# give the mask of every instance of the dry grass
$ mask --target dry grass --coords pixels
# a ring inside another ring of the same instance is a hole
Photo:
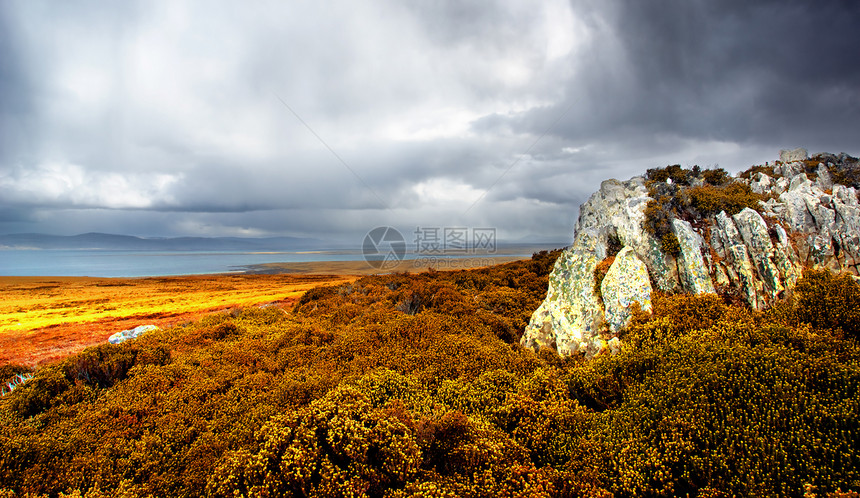
[[[145,324],[153,324],[164,328],[193,321],[210,312],[268,304],[283,307],[292,305],[309,289],[326,284],[336,285],[355,281],[359,275],[400,272],[418,272],[433,268],[439,270],[466,269],[498,264],[523,258],[515,256],[475,256],[470,258],[403,261],[397,267],[380,270],[372,268],[363,261],[346,261],[275,263],[248,267],[251,274],[230,274],[140,278],[40,277],[0,277],[0,364],[15,363],[33,366],[48,363],[80,351],[86,347],[105,342],[112,333]]]
[[[206,275],[131,279],[75,277],[0,277],[0,360],[0,364],[13,362],[34,365],[53,360],[78,351],[87,346],[103,342],[114,332],[144,324],[154,324],[164,327],[193,320],[208,312],[272,303],[279,305],[292,304],[307,290],[322,284],[339,284],[353,281],[356,277],[341,275]]]

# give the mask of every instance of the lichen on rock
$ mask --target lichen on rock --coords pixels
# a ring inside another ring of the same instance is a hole
[[[601,284],[601,292],[605,313],[605,320],[610,333],[617,333],[629,320],[633,303],[639,303],[641,308],[646,311],[651,311],[651,296],[652,288],[646,265],[639,259],[631,248],[625,247],[619,252]]]
[[[595,340],[604,328],[605,314],[594,288],[593,275],[597,264],[606,257],[611,239],[643,256],[641,260],[656,267],[669,266],[664,262],[665,256],[653,248],[660,245],[642,228],[645,206],[649,198],[643,177],[637,177],[625,182],[614,180],[603,181],[599,191],[580,207],[580,215],[575,228],[574,242],[558,259],[550,276],[547,296],[542,304],[533,314],[528,328],[521,341],[523,345],[536,349],[552,347],[564,356],[580,352],[592,355],[599,351],[602,345]]]
[[[772,166],[756,166],[732,179],[721,170],[683,170],[677,165],[649,171],[649,178],[638,176],[627,181],[607,180],[580,208],[572,245],[559,258],[550,276],[547,297],[533,315],[520,343],[532,348],[552,347],[564,356],[580,352],[590,356],[606,349],[607,338],[619,332],[629,320],[631,303],[637,300],[646,311],[652,289],[664,292],[712,293],[729,292],[743,297],[751,308],[766,309],[795,285],[805,266],[849,272],[857,276],[860,263],[860,204],[855,186],[860,185],[860,161],[846,154],[817,154],[810,158],[806,149],[781,150],[780,160]],[[676,202],[667,208],[658,207],[666,231],[677,239],[677,245],[671,253],[661,239],[646,230],[646,207],[655,200],[651,193],[656,191],[661,202]],[[594,270],[608,255],[611,240],[623,246],[595,293]],[[708,201],[697,210],[696,199],[690,192]],[[730,213],[712,208],[723,204]],[[839,179],[849,179],[850,185],[840,184]]]
[[[687,221],[677,219],[673,221],[673,230],[678,240],[680,247],[680,256],[678,260],[679,273],[683,276],[683,287],[693,293],[698,294],[715,292],[714,287],[704,261],[702,254],[704,240],[692,227]]]

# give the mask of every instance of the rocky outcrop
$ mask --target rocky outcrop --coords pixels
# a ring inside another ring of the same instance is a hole
[[[156,330],[160,330],[158,326],[152,325],[142,325],[132,329],[124,330],[111,335],[108,340],[111,344],[119,344],[130,339],[134,339],[144,333]]]
[[[781,160],[772,167],[759,167],[747,178],[735,178],[731,181],[747,183],[752,191],[768,198],[753,209],[747,208],[731,216],[724,211],[701,219],[673,218],[670,230],[677,240],[677,250],[667,252],[660,240],[644,229],[645,209],[651,199],[644,177],[635,177],[625,182],[608,179],[580,208],[572,245],[561,254],[551,274],[546,299],[533,314],[520,343],[530,348],[552,347],[564,356],[580,352],[590,356],[605,350],[616,351],[619,347],[614,335],[629,321],[631,303],[638,302],[644,310],[650,309],[652,288],[667,292],[714,293],[729,292],[742,296],[751,307],[762,310],[793,288],[805,265],[858,274],[860,267],[860,205],[855,187],[839,184],[832,173],[858,167],[857,160],[847,155],[819,154],[810,159],[805,148],[780,152]],[[595,270],[600,262],[611,256],[616,258],[601,282],[596,282]],[[690,185],[702,185],[698,178]]]
[[[707,270],[703,257],[704,239],[694,230],[689,222],[674,218],[672,228],[680,247],[680,252],[678,260],[678,268],[681,279],[681,283],[684,288],[693,293],[715,293],[714,287]]]
[[[619,244],[628,248],[655,275],[648,283],[662,289],[669,290],[675,287],[677,279],[677,266],[673,257],[660,251],[660,242],[642,229],[645,208],[650,198],[643,177],[637,177],[625,182],[614,180],[603,181],[599,191],[581,206],[573,244],[559,257],[550,276],[547,297],[541,306],[534,312],[529,326],[521,342],[525,345],[537,349],[546,346],[552,347],[564,356],[579,352],[593,354],[606,346],[598,338],[605,327],[606,319],[603,304],[595,291],[594,271],[598,263],[607,257],[610,245]]]
[[[652,288],[646,265],[639,259],[630,247],[625,247],[617,255],[601,283],[601,294],[607,326],[610,333],[617,333],[627,322],[631,313],[631,306],[635,303],[639,303],[641,308],[647,311],[651,310],[651,296]]]

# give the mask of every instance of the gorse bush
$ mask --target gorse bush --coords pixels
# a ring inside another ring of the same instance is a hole
[[[856,323],[857,285],[851,279],[807,272],[793,297],[765,314],[729,304],[716,296],[654,295],[652,315],[638,311],[623,334],[622,352],[589,359],[559,357],[544,350],[539,355],[518,346],[519,333],[546,293],[547,275],[557,253],[544,253],[529,260],[481,270],[367,277],[350,284],[311,290],[289,312],[273,307],[210,316],[186,326],[151,333],[127,344],[99,346],[37,371],[31,380],[0,400],[0,496],[24,497],[275,496],[461,497],[532,496],[801,496],[813,490],[820,497],[860,487],[860,353],[851,323]],[[829,318],[821,302],[836,311]],[[421,306],[403,306],[415,298]]]
[[[696,167],[688,171],[677,164],[663,168],[649,169],[646,175],[646,182],[651,199],[645,209],[645,230],[660,240],[664,251],[675,255],[680,249],[672,229],[672,220],[678,218],[695,224],[703,219],[723,211],[730,216],[738,213],[747,207],[756,209],[761,201],[767,200],[767,196],[753,192],[749,185],[733,180],[726,171],[720,168],[703,170]]]
[[[733,215],[748,207],[756,209],[761,201],[766,200],[767,196],[755,193],[746,183],[734,181],[726,171],[720,168],[703,170],[696,166],[689,170],[683,168],[679,165],[671,165],[664,168],[648,169],[646,176],[646,183],[651,199],[646,206],[643,228],[658,240],[662,251],[673,256],[679,256],[681,249],[680,244],[674,232],[672,224],[674,219],[681,219],[694,224],[700,223],[704,218],[712,216],[724,211],[729,215]]]
[[[738,213],[745,208],[757,208],[759,201],[764,200],[765,197],[752,191],[748,184],[736,182],[732,182],[718,186],[706,185],[692,188],[686,193],[689,197],[689,206],[702,216],[711,216],[723,211],[730,216]]]
[[[665,182],[672,183],[679,185],[689,185],[691,180],[696,176],[692,170],[684,169],[678,164],[666,166],[665,168],[658,168],[648,169],[646,173],[646,178],[649,183]]]
[[[131,367],[135,364],[137,349],[133,347],[131,341],[116,347],[110,344],[104,344],[86,349],[69,361],[66,367],[66,376],[73,382],[82,382],[91,386],[103,388],[110,387],[126,377]]]
[[[829,174],[833,182],[839,184],[860,189],[860,160],[844,153],[838,155],[827,153],[814,154],[811,158],[799,162],[801,167],[801,172],[805,173],[807,177],[814,180],[818,173],[819,165],[823,165],[825,169]],[[755,178],[758,173],[762,173],[771,177],[777,175],[775,166],[765,165],[758,165],[749,168],[739,174],[739,178],[750,179]],[[778,161],[774,164],[783,164]]]
[[[715,185],[717,186],[725,184],[731,180],[731,176],[726,171],[721,168],[714,169],[707,169],[701,171],[701,177],[705,184]]]
[[[0,365],[0,384],[8,382],[12,380],[16,375],[32,373],[32,369],[24,365],[14,364],[8,364],[4,365]]]
[[[772,313],[776,317],[781,318],[790,325],[807,324],[818,330],[828,330],[838,334],[846,334],[856,339],[860,339],[860,286],[852,275],[845,273],[835,275],[829,271],[806,268],[803,274],[804,278],[797,283],[792,298],[776,307]]]
[[[253,453],[247,450],[234,451],[227,456],[209,481],[207,491],[210,496],[233,497],[237,492],[245,496],[266,496],[317,495],[326,496],[367,494],[381,496],[386,490],[405,486],[419,470],[421,453],[408,412],[373,408],[367,395],[352,387],[340,386],[301,410],[273,417],[257,433],[258,450]]]
[[[6,395],[16,388],[23,384],[31,378],[32,378],[32,371],[30,368],[23,365],[15,364],[0,365],[0,396]]]
[[[837,155],[826,153],[820,153],[803,162],[805,172],[809,177],[814,178],[817,173],[819,165],[824,165],[832,180],[836,183],[860,189],[860,160],[844,153]]]
[[[797,319],[802,322],[810,323],[814,328],[840,330],[855,338],[860,338],[860,287],[852,275],[845,273],[835,276],[827,270],[817,270],[807,269],[804,273],[804,278],[795,289]]]
[[[751,167],[744,171],[739,173],[739,177],[746,179],[751,179],[755,177],[758,173],[762,173],[768,176],[774,177],[775,171],[774,166],[766,165],[757,165]]]

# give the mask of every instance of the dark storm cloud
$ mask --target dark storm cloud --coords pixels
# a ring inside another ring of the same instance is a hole
[[[10,15],[11,4],[3,3],[0,7],[0,160],[4,163],[17,160],[16,153],[21,143],[27,141],[34,130],[31,121],[33,105],[28,88],[32,83],[27,77],[23,69],[24,63],[21,59],[22,48],[16,35],[16,26]]]
[[[829,139],[837,143],[857,137],[851,130],[860,106],[860,66],[850,61],[860,43],[860,32],[855,28],[860,17],[860,3],[838,1],[809,2],[789,1],[739,2],[678,1],[673,9],[646,9],[641,2],[627,1],[619,9],[618,31],[626,34],[623,38],[642,96],[651,96],[647,110],[659,117],[664,130],[683,129],[696,136],[708,136],[722,140],[745,141],[796,139],[815,140]],[[843,124],[841,128],[820,126],[828,121]],[[666,105],[668,109],[658,113],[654,106]]]
[[[779,148],[796,146],[858,154],[856,117],[860,108],[860,69],[855,61],[860,17],[857,2],[804,2],[549,0],[538,4],[506,0],[419,2],[296,2],[128,2],[116,5],[83,1],[55,4],[9,1],[0,7],[0,231],[62,232],[117,231],[139,235],[299,235],[356,237],[375,225],[495,226],[507,237],[569,238],[577,206],[608,177],[627,178],[648,168],[673,163],[724,166],[732,170],[775,158]]]
[[[582,69],[570,86],[569,100],[547,109],[535,109],[521,116],[521,125],[535,132],[573,100],[574,108],[553,132],[572,139],[613,139],[622,144],[650,134],[663,134],[695,139],[782,145],[856,146],[856,117],[860,107],[860,66],[854,61],[860,41],[860,3],[837,1],[813,2],[785,1],[743,2],[694,0],[653,3],[632,1],[607,2],[600,9],[602,18],[609,22],[596,30],[593,45],[578,61]]]
[[[32,210],[22,208],[17,206],[12,206],[0,204],[0,223],[18,223],[34,221]]]
[[[4,120],[9,116],[18,116],[25,115],[31,109],[26,90],[28,83],[22,73],[18,47],[16,47],[15,27],[9,18],[7,4],[2,4],[0,8],[0,56],[0,91],[0,110],[4,115]]]

